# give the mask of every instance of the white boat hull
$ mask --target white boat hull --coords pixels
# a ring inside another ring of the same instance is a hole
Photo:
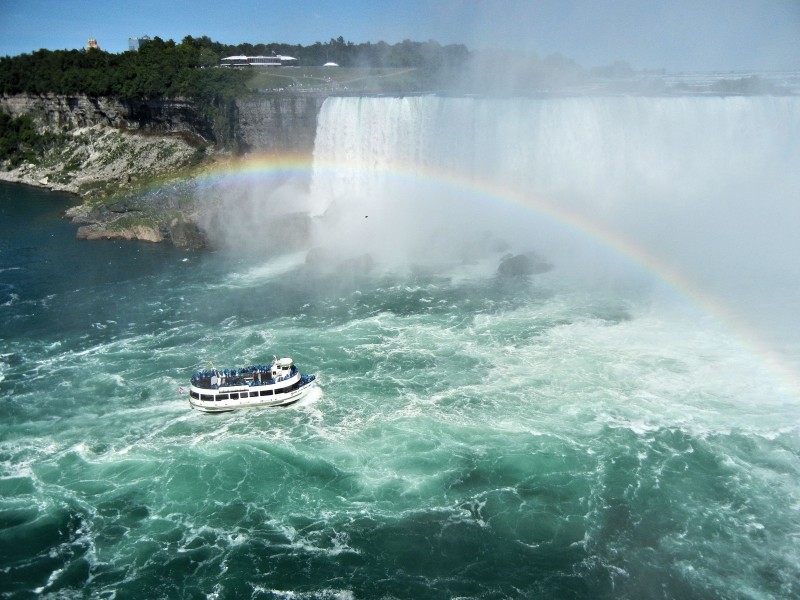
[[[211,386],[190,384],[189,401],[191,408],[202,412],[211,413],[229,412],[247,408],[286,406],[295,403],[304,397],[318,383],[315,376],[303,376],[292,367],[294,375],[281,376],[266,383],[251,377],[243,381],[239,378],[237,385],[215,385]]]
[[[229,412],[240,409],[260,407],[271,407],[286,406],[294,403],[306,396],[311,389],[316,385],[316,382],[312,382],[299,389],[290,392],[274,395],[270,397],[252,397],[222,400],[203,400],[190,397],[189,401],[192,408],[199,411],[210,413]]]

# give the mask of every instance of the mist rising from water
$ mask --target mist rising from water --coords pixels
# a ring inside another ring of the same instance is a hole
[[[237,256],[248,256],[269,257],[308,248],[309,211],[308,196],[308,178],[294,174],[282,174],[278,172],[262,179],[247,178],[240,180],[225,177],[214,181],[197,191],[197,195],[204,208],[200,216],[200,226],[205,232],[212,246]]]
[[[602,97],[493,99],[426,97],[390,98],[328,98],[319,115],[312,170],[307,180],[290,176],[216,186],[204,192],[218,204],[204,226],[218,247],[263,258],[287,252],[308,252],[307,264],[334,272],[350,269],[360,273],[426,269],[445,274],[467,269],[493,275],[503,255],[536,252],[554,265],[557,276],[571,276],[591,286],[608,280],[648,277],[655,261],[681,275],[685,286],[707,294],[792,341],[800,338],[792,316],[800,295],[800,267],[795,229],[800,217],[800,99],[791,96],[695,97]],[[610,248],[609,240],[624,241],[633,258]]]
[[[756,289],[796,295],[800,274],[795,227],[800,218],[800,98],[759,96],[755,97],[590,97],[542,99],[402,98],[329,98],[323,106],[318,123],[310,204],[317,213],[325,214],[313,242],[337,255],[370,254],[380,261],[469,260],[502,247],[514,252],[537,250],[559,264],[588,265],[587,272],[597,272],[597,255],[605,246],[586,234],[543,217],[536,207],[572,214],[609,237],[627,241],[681,273],[689,280],[730,298]],[[534,211],[485,193],[487,187],[501,196],[529,199]]]

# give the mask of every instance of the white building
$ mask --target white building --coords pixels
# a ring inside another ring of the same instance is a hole
[[[222,58],[220,62],[220,66],[227,67],[269,67],[292,66],[297,64],[297,59],[293,57],[274,54],[270,56],[251,56],[239,55]]]
[[[139,37],[133,37],[129,38],[129,51],[137,51],[145,44],[150,41],[149,36],[145,36]]]

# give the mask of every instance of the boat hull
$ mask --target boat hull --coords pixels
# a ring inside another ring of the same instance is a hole
[[[277,385],[221,387],[212,390],[190,385],[189,401],[191,408],[201,412],[212,413],[231,412],[237,410],[250,408],[286,406],[301,400],[317,383],[316,377],[310,375],[303,379],[299,374]]]

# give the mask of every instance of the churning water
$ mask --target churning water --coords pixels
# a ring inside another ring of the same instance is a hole
[[[791,598],[800,594],[800,413],[796,386],[800,335],[791,316],[797,295],[795,237],[800,103],[794,98],[735,98],[491,100],[459,99],[328,99],[322,109],[310,190],[302,202],[316,214],[314,268],[300,253],[238,256],[232,250],[191,254],[152,244],[75,241],[73,226],[59,218],[69,200],[56,194],[11,186],[0,187],[0,593],[8,597],[405,598]],[[177,389],[210,360],[221,367],[264,362],[285,354],[321,380],[320,392],[291,407],[210,416],[192,412]],[[535,251],[555,267],[544,274],[504,277],[495,274],[503,254]],[[715,312],[724,300],[732,306],[732,320]],[[664,264],[684,275],[668,278]]]

